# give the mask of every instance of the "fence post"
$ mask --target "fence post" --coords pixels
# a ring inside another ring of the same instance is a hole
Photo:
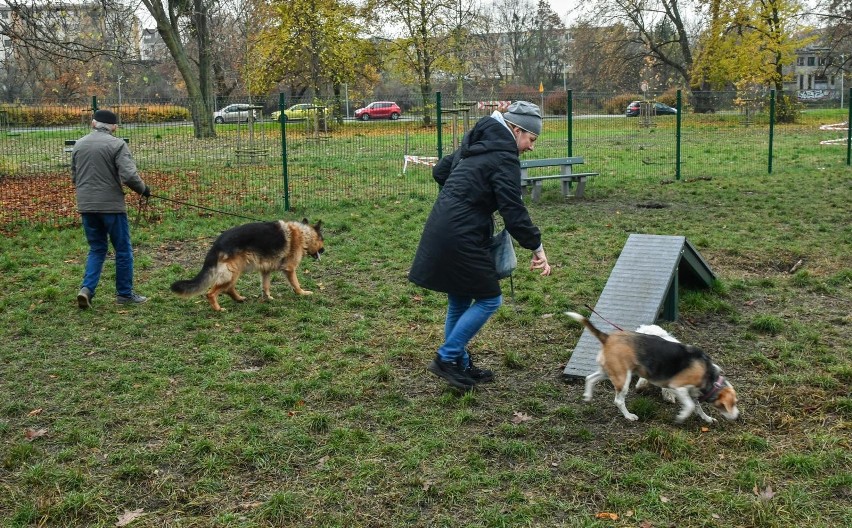
[[[567,153],[568,157],[573,157],[573,90],[567,90],[567,138],[568,148]]]
[[[852,87],[849,90],[848,106],[847,133],[847,153],[846,162],[847,166],[852,165]]]
[[[770,93],[770,112],[769,119],[770,117],[768,160],[768,173],[772,174],[773,156],[774,130],[775,116],[776,91],[773,88]]]
[[[284,93],[279,92],[279,120],[281,132],[282,162],[282,172],[284,187],[284,211],[290,211],[289,190],[288,168],[286,138],[286,125],[284,117],[285,116],[284,111],[286,107],[286,98]]]
[[[682,127],[681,129],[682,121],[682,90],[678,89],[676,93],[676,107],[677,111],[676,120],[676,159],[675,163],[676,171],[676,180],[680,180],[681,174],[681,135]]]
[[[436,113],[437,135],[437,155],[438,159],[442,159],[442,101],[441,92],[437,90],[436,95]]]
[[[97,97],[98,96],[92,96],[92,109],[93,113],[97,111],[98,110]]]

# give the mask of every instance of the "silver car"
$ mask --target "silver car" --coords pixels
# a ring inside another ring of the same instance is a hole
[[[257,119],[257,108],[261,108],[260,107],[248,104],[230,104],[218,111],[214,112],[213,116],[215,123],[220,124],[228,122],[241,122],[248,121],[250,113],[253,121]]]

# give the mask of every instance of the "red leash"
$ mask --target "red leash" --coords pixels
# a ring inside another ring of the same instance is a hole
[[[623,329],[605,318],[599,313],[592,308],[587,304],[583,305],[593,313],[597,315],[603,320],[611,325],[618,330],[624,331],[623,330]]]

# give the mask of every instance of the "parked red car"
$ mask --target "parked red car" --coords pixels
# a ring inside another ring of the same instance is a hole
[[[398,120],[402,113],[401,109],[395,102],[389,101],[377,101],[371,103],[365,107],[357,109],[354,114],[355,118],[366,121],[372,119],[385,119]]]

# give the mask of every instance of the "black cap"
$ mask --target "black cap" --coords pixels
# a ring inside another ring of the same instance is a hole
[[[93,118],[96,121],[107,124],[117,124],[118,120],[116,114],[108,110],[102,110],[104,109],[95,111]]]

